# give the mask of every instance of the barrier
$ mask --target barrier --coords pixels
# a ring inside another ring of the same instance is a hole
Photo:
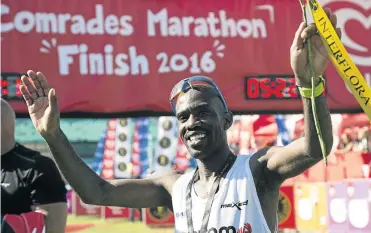
[[[163,226],[161,227],[168,226],[174,226],[175,221],[173,213],[166,207],[152,207],[154,208],[149,208],[145,209],[144,214],[144,223],[148,226],[152,227],[157,226],[155,227]]]
[[[327,221],[327,195],[325,183],[302,183],[294,185],[294,191],[295,209],[297,210],[295,214],[296,222],[297,229],[301,231],[322,231],[326,230],[328,226]]]
[[[3,233],[44,233],[45,231],[45,227],[44,216],[42,213],[34,212],[27,212],[29,213],[24,213],[20,215],[16,215],[10,214],[5,215],[3,219],[2,218],[1,231]]]
[[[73,191],[72,194],[72,214],[76,216],[95,216],[100,217],[101,215],[101,206],[97,206],[88,204],[85,204],[76,193],[76,192]]]
[[[280,193],[278,205],[278,213],[279,229],[295,229],[296,227],[295,213],[294,196],[294,190],[293,186],[284,186],[280,188]]]
[[[121,207],[117,207],[107,206],[105,207],[101,207],[101,218],[104,219],[129,219],[130,215],[130,208]]]

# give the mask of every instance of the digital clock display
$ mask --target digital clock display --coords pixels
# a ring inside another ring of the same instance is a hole
[[[6,100],[23,100],[22,94],[21,93],[19,89],[19,87],[21,83],[21,78],[22,74],[18,73],[1,73],[1,97]]]
[[[300,97],[297,88],[294,75],[260,75],[256,76],[249,76],[245,77],[245,83],[244,81],[245,89],[245,98],[249,100],[261,100],[284,99],[299,99]]]

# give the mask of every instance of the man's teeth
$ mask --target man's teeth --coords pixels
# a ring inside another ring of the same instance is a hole
[[[206,135],[204,134],[196,134],[198,135],[194,135],[190,137],[191,140],[195,140],[204,138]]]

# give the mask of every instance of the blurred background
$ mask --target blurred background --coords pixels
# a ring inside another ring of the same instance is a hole
[[[168,99],[171,89],[179,80],[192,75],[207,75],[216,81],[225,97],[230,110],[234,113],[234,123],[228,131],[229,147],[237,154],[248,155],[267,145],[286,145],[303,135],[302,104],[297,92],[289,60],[289,51],[294,34],[303,17],[298,0],[231,0],[227,1],[167,0],[90,0],[82,4],[72,0],[3,0],[1,6],[1,94],[17,112],[16,137],[18,142],[47,156],[51,156],[48,146],[35,130],[28,116],[26,106],[18,90],[21,75],[30,69],[43,72],[56,91],[61,112],[61,127],[81,157],[97,174],[106,179],[137,178],[174,169],[189,171],[197,166],[178,137],[176,118],[172,114]],[[371,233],[371,126],[369,120],[332,65],[325,72],[327,101],[332,114],[334,144],[327,168],[322,162],[298,176],[286,181],[281,188],[279,207],[279,231],[292,232]],[[69,214],[66,232],[173,232],[174,219],[171,211],[163,207],[140,210],[85,205],[67,184],[68,189]],[[338,15],[338,25],[343,31],[342,42],[370,86],[371,80],[371,30],[367,22],[371,0],[320,0],[321,6],[330,8]]]

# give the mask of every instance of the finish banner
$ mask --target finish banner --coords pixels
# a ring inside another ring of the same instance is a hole
[[[28,1],[14,0],[5,0],[1,3],[2,87],[2,96],[9,101],[18,113],[26,113],[26,106],[19,93],[20,75],[30,69],[42,71],[56,90],[62,114],[74,112],[87,113],[134,113],[138,115],[151,113],[164,114],[172,114],[168,99],[172,86],[183,78],[192,75],[206,75],[216,80],[222,91],[231,110],[240,113],[284,112],[301,111],[302,104],[297,92],[294,78],[290,66],[289,53],[294,34],[303,18],[298,0],[275,0],[253,1],[241,0],[219,1],[176,0],[172,1],[144,0],[133,1],[125,0],[113,0],[108,2],[93,0],[82,7],[72,0],[32,0]],[[329,7],[338,16],[338,25],[343,31],[342,42],[357,67],[369,86],[371,81],[371,34],[369,23],[371,0],[319,0],[323,8]],[[331,111],[363,111],[360,106],[332,65],[332,63],[324,75],[327,80],[326,95]]]

